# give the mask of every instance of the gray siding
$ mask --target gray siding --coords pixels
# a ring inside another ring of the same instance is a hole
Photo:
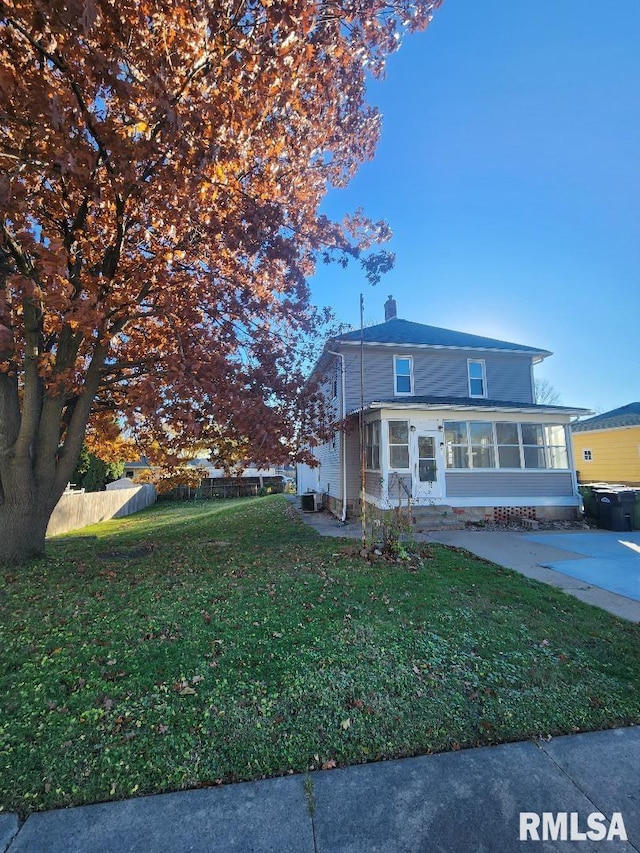
[[[342,409],[341,404],[342,390],[340,366],[340,358],[332,358],[330,363],[323,372],[319,387],[319,391],[325,402],[327,409],[327,415],[331,422],[339,420],[341,416]],[[334,375],[336,378],[336,384],[337,396],[333,398]]]
[[[347,500],[355,502],[359,501],[360,497],[360,482],[361,474],[359,433],[357,429],[349,432],[345,435],[347,456],[346,460],[347,480]]]
[[[364,404],[375,401],[392,399],[394,395],[394,355],[412,356],[414,369],[414,392],[415,396],[428,395],[468,397],[468,383],[467,358],[485,359],[487,387],[487,396],[491,399],[527,403],[533,403],[533,390],[531,384],[531,357],[523,354],[468,351],[456,351],[385,347],[364,347]],[[358,347],[350,348],[344,347],[346,368],[346,390],[347,412],[360,408],[360,352]],[[410,401],[410,397],[401,396],[399,400]]]
[[[412,476],[410,473],[406,474],[399,474],[393,471],[389,473],[388,486],[388,494],[389,502],[394,505],[399,504],[407,504],[412,495]]]
[[[314,449],[314,455],[320,463],[319,472],[319,491],[328,493],[334,497],[341,498],[341,482],[342,478],[340,466],[340,447],[341,433],[336,436],[336,445],[335,449],[331,449],[331,443],[329,442]]]
[[[380,472],[365,472],[365,488],[366,494],[379,499],[382,495],[382,476]]]
[[[447,497],[538,497],[557,497],[573,495],[573,484],[570,472],[549,472],[539,473],[517,472],[447,472],[445,476]]]

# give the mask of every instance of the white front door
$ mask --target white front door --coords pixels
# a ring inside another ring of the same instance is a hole
[[[413,477],[413,499],[418,503],[424,503],[442,497],[442,481],[439,445],[441,434],[436,431],[430,431],[418,429],[415,434]]]

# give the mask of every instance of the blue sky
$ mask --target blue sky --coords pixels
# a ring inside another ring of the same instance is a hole
[[[372,219],[387,219],[395,235],[389,247],[397,254],[396,268],[374,289],[356,268],[321,267],[311,283],[315,303],[332,306],[341,322],[359,324],[359,292],[365,295],[365,323],[382,322],[387,294],[395,295],[400,318],[486,335],[551,350],[554,354],[535,370],[556,388],[563,404],[605,411],[640,399],[638,376],[640,369],[640,1],[624,0],[604,5],[591,0],[558,0],[544,6],[511,0],[446,0],[427,32],[406,39],[400,51],[389,60],[386,81],[370,85],[370,99],[384,115],[382,136],[375,161],[364,165],[347,190],[331,190],[324,210],[337,218],[361,205]]]

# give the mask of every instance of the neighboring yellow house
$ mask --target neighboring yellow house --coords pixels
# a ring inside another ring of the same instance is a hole
[[[640,485],[640,402],[635,402],[622,407],[571,425],[574,460],[579,482],[584,483],[602,482],[629,485]]]

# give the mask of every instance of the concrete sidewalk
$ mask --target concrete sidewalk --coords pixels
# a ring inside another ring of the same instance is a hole
[[[571,817],[556,816],[574,812],[577,832],[587,832],[589,815],[599,812],[606,817],[603,833],[622,821],[629,841],[621,841],[619,833],[603,847],[608,851],[640,851],[640,727],[576,735],[543,741],[517,743],[351,767],[283,778],[168,794],[31,815],[17,833],[17,820],[10,815],[0,816],[0,853],[144,853],[394,853],[508,853],[525,849],[520,838],[521,812],[528,812],[531,827],[539,819],[537,851],[566,850],[571,841]],[[551,813],[558,839],[543,841],[542,812]],[[573,838],[580,851],[600,850],[595,840]],[[562,824],[566,819],[567,837],[563,840]]]
[[[297,512],[302,520],[309,526],[316,530],[320,535],[339,538],[347,538],[360,539],[362,531],[360,519],[349,519],[343,522],[329,511],[325,510],[317,512],[308,512],[301,509],[299,497],[294,495],[286,495],[291,505]]]

